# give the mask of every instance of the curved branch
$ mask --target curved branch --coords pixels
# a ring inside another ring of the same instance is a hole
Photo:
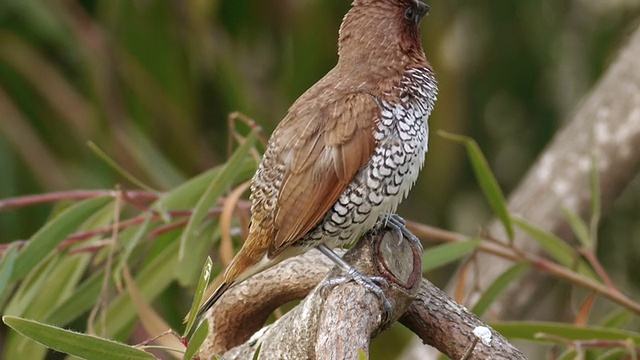
[[[383,322],[383,311],[380,299],[352,281],[340,282],[344,275],[330,260],[316,251],[288,260],[252,278],[232,289],[212,308],[209,319],[212,332],[201,352],[202,358],[208,358],[217,353],[228,359],[252,359],[260,343],[261,358],[293,359],[310,358],[343,359],[357,359],[360,351],[368,352],[370,340],[400,318],[427,343],[436,347],[452,358],[458,358],[473,346],[473,359],[505,358],[518,359],[525,358],[494,331],[491,347],[475,343],[471,326],[487,326],[432,285],[421,278],[421,250],[409,241],[400,241],[395,232],[385,229],[377,233],[369,233],[343,257],[364,275],[383,277],[388,281],[382,287],[394,310],[388,315],[389,321]],[[304,301],[275,322],[251,337],[261,326],[274,309],[292,300],[304,297],[324,277],[323,281]],[[441,328],[443,333],[460,334],[454,338],[433,336],[423,330]],[[328,282],[341,284],[329,287]],[[444,308],[436,304],[448,304]]]
[[[476,336],[473,331],[480,327],[487,327],[491,332],[491,341],[488,345],[479,340],[471,353],[471,359],[525,359],[524,355],[507,341],[503,336],[487,326],[483,321],[447,296],[444,292],[424,278],[420,285],[418,296],[412,303],[407,312],[400,318],[400,322],[419,336],[425,344],[432,345],[452,359],[461,359],[473,344]]]

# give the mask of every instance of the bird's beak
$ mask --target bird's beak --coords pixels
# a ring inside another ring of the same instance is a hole
[[[416,18],[416,22],[419,23],[424,16],[428,13],[429,9],[430,9],[428,5],[425,4],[420,1],[417,1],[418,8],[417,6],[418,15]]]

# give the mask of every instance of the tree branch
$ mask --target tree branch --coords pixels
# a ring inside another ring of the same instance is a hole
[[[505,358],[524,359],[522,355],[497,333],[493,332],[491,347],[476,341],[472,332],[475,326],[488,326],[451,300],[448,296],[421,277],[421,250],[409,241],[400,241],[394,232],[385,229],[377,233],[366,234],[360,242],[345,255],[345,259],[364,275],[384,277],[388,284],[381,286],[393,308],[387,322],[383,322],[383,309],[377,296],[351,281],[332,287],[325,284],[343,279],[344,274],[327,258],[316,251],[288,260],[252,278],[232,289],[212,308],[209,319],[212,331],[201,352],[202,358],[209,358],[214,354],[223,354],[226,359],[251,359],[261,343],[260,358],[295,359],[309,358],[338,359],[357,359],[360,351],[368,352],[370,340],[401,317],[403,323],[420,335],[425,342],[436,347],[452,358],[458,359],[473,346],[473,359]],[[278,320],[250,338],[262,325],[272,311],[290,301],[304,297],[324,276],[324,281],[301,303]],[[451,334],[452,336],[433,336],[441,328],[440,334]]]
[[[640,27],[631,36],[627,44],[592,91],[585,97],[563,129],[559,131],[509,199],[510,212],[525,219],[541,228],[565,238],[571,238],[571,232],[562,212],[563,207],[584,217],[588,215],[590,207],[590,185],[591,157],[595,154],[601,187],[601,201],[603,213],[610,208],[613,202],[640,171],[640,68],[637,60],[640,56]],[[501,318],[520,318],[545,282],[537,278],[540,274],[532,274],[526,281],[522,281],[494,303],[492,314]],[[464,290],[473,300],[513,264],[509,261],[485,254],[477,254],[477,273],[483,275],[475,279],[470,279],[464,285]],[[528,240],[522,232],[517,232],[515,243],[523,252],[540,254],[541,250],[536,242]],[[496,219],[489,227],[489,232],[497,238],[506,238],[500,223]]]

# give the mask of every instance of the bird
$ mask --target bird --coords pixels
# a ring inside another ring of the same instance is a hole
[[[199,309],[196,318],[201,320],[205,314],[229,288],[286,259],[316,248],[346,270],[355,280],[379,295],[382,291],[369,279],[359,274],[334,252],[333,248],[355,243],[360,236],[380,223],[391,223],[398,227],[404,226],[393,214],[414,184],[423,165],[428,147],[428,118],[434,107],[437,95],[437,81],[422,47],[419,24],[430,8],[418,0],[354,0],[343,19],[338,36],[338,60],[333,69],[300,96],[291,106],[272,134],[260,164],[251,182],[251,218],[248,235],[242,247],[224,271],[220,285]]]

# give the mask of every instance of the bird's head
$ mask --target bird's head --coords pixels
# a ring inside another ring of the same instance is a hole
[[[339,61],[353,63],[368,66],[392,66],[399,62],[406,64],[413,62],[425,62],[425,58],[420,38],[419,23],[429,9],[427,5],[417,0],[354,0],[352,7],[345,16],[340,29],[339,44]]]

